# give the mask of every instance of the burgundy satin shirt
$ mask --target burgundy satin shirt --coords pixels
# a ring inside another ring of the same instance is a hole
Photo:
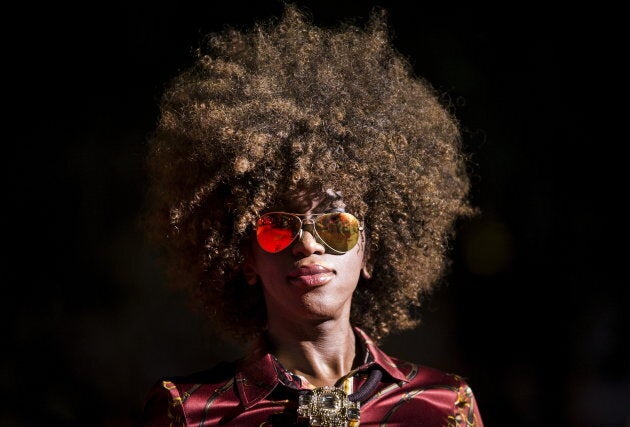
[[[297,390],[307,388],[301,378],[288,372],[274,356],[260,346],[249,357],[237,363],[222,363],[212,369],[187,376],[160,381],[152,388],[147,399],[140,426],[285,426],[296,425]],[[389,357],[377,347],[365,333],[357,328],[353,328],[363,351],[363,364],[352,372],[353,391],[358,391],[365,381],[369,369],[380,368],[384,374],[374,392],[361,405],[360,426],[479,427],[483,425],[473,393],[464,380],[457,376]]]

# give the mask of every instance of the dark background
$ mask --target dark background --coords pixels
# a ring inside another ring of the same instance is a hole
[[[630,385],[626,265],[624,147],[628,138],[615,128],[624,126],[624,80],[616,59],[627,50],[620,47],[619,11],[602,8],[552,10],[531,4],[500,8],[419,6],[402,2],[319,2],[304,2],[317,24],[333,25],[341,19],[365,18],[375,3],[389,10],[394,45],[410,60],[416,73],[426,78],[452,102],[463,128],[466,150],[472,154],[473,203],[482,210],[479,218],[461,223],[452,253],[455,263],[446,283],[426,305],[421,329],[389,338],[382,347],[391,354],[465,376],[473,387],[487,426],[630,426]],[[166,82],[189,64],[202,35],[230,25],[247,28],[256,20],[280,15],[283,6],[274,1],[156,5],[92,4],[88,7],[28,4],[5,15],[3,97],[5,122],[3,183],[6,278],[3,288],[3,334],[7,338],[2,355],[2,401],[0,425],[128,426],[138,417],[146,391],[159,376],[195,371],[243,354],[238,344],[219,340],[200,317],[189,310],[183,296],[164,286],[163,274],[137,226],[146,184],[143,167],[147,138],[157,119],[157,101]]]

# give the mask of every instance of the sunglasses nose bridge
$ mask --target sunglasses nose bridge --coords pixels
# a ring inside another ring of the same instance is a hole
[[[303,237],[302,236],[302,231],[308,231],[311,235],[315,236],[315,222],[311,219],[302,219],[302,221],[299,238]]]

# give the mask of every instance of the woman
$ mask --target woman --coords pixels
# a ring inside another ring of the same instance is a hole
[[[374,425],[483,426],[473,394],[463,378],[389,357],[375,344],[387,334],[414,327],[420,300],[443,274],[446,261],[446,247],[455,219],[472,211],[466,200],[468,186],[457,123],[439,103],[430,85],[412,76],[410,66],[390,45],[383,15],[375,13],[364,30],[347,24],[336,30],[313,27],[295,7],[288,5],[279,23],[256,26],[252,32],[228,31],[208,37],[207,52],[200,52],[196,64],[177,78],[162,97],[160,124],[150,146],[149,164],[152,181],[151,223],[154,236],[167,250],[172,280],[186,285],[223,332],[257,343],[247,357],[234,363],[224,363],[204,372],[157,382],[147,401],[141,425],[302,425],[341,426]]]

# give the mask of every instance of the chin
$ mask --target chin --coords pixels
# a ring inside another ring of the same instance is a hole
[[[324,297],[305,294],[302,299],[302,308],[305,316],[313,320],[332,320],[340,317],[343,313],[345,304],[340,301],[340,299],[329,296]]]

